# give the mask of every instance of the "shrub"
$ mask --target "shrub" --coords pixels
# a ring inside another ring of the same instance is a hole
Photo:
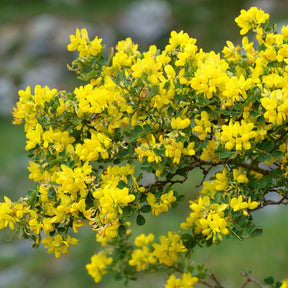
[[[212,51],[205,52],[197,47],[195,39],[189,37],[187,33],[173,31],[167,45],[162,52],[152,45],[147,52],[141,53],[130,38],[118,43],[115,50],[110,48],[107,60],[103,55],[104,47],[98,37],[90,42],[86,29],[76,30],[76,34],[70,36],[69,51],[78,50],[79,56],[69,67],[85,84],[69,92],[37,86],[32,93],[30,87],[19,92],[20,99],[14,111],[14,125],[24,122],[27,140],[26,147],[31,160],[28,169],[30,173],[29,177],[35,181],[35,188],[29,191],[26,196],[13,203],[7,196],[0,205],[0,228],[8,227],[18,232],[20,238],[31,239],[35,246],[43,245],[57,257],[68,253],[70,245],[76,245],[78,240],[68,234],[72,230],[77,234],[80,227],[87,225],[97,233],[97,241],[101,243],[102,249],[92,257],[86,268],[97,284],[107,272],[113,274],[119,279],[134,279],[140,271],[166,271],[168,280],[165,287],[192,287],[197,282],[210,287],[222,287],[214,275],[202,266],[193,265],[190,259],[195,246],[206,247],[219,243],[224,238],[243,239],[260,235],[263,230],[254,223],[251,212],[269,205],[287,204],[288,146],[287,142],[288,88],[288,26],[283,27],[280,34],[269,23],[269,15],[254,6],[247,11],[243,10],[235,20],[241,29],[240,34],[245,35],[250,30],[256,34],[257,47],[244,35],[241,44],[236,46],[229,41],[222,51],[224,58]],[[203,175],[199,196],[189,202],[191,211],[185,222],[180,224],[179,231],[169,231],[158,239],[151,233],[137,235],[133,243],[129,220],[135,215],[138,226],[144,225],[147,212],[157,216],[176,206],[185,197],[172,186],[177,183],[184,183],[188,178],[188,173],[195,169],[202,169]],[[144,172],[154,176],[155,181],[149,185],[141,182]],[[285,287],[287,281],[274,283],[273,277],[264,280],[272,287]],[[259,287],[265,287],[248,274],[244,274],[246,279],[241,288],[254,281]],[[266,195],[270,192],[277,192],[280,196],[280,201],[267,200]]]

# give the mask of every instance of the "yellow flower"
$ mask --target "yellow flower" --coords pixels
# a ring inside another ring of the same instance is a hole
[[[195,121],[196,126],[193,129],[193,131],[201,135],[198,136],[200,140],[204,140],[207,136],[208,133],[211,133],[211,129],[212,125],[210,121],[209,120],[209,116],[207,112],[206,111],[202,111],[201,114],[196,116]]]
[[[206,54],[204,60],[199,60],[198,67],[193,78],[192,78],[190,82],[190,86],[197,91],[197,94],[203,94],[206,98],[211,99],[213,95],[214,95],[219,91],[221,92],[225,86],[228,77],[226,71],[228,67],[228,63],[224,60],[220,58],[220,54],[216,54],[213,50],[212,52]]]
[[[142,246],[142,249],[137,249],[133,250],[131,257],[131,258],[128,263],[129,263],[130,266],[136,266],[136,270],[138,271],[145,270],[149,264],[153,264],[156,263],[157,259],[154,256],[152,252],[150,252],[148,247],[146,246]]]
[[[62,253],[67,254],[70,252],[68,250],[69,244],[73,245],[77,245],[78,241],[76,238],[73,238],[69,236],[68,235],[67,239],[63,238],[62,235],[58,234],[54,235],[56,236],[50,237],[49,235],[41,241],[44,244],[45,248],[49,248],[47,252],[50,253],[55,253],[55,257],[58,258],[60,257]]]
[[[163,212],[167,212],[170,207],[172,202],[176,201],[176,197],[173,194],[173,190],[171,190],[167,193],[162,194],[160,200],[156,199],[155,195],[150,192],[147,195],[147,201],[150,206],[151,206],[152,212],[153,215],[158,216]]]
[[[160,244],[156,243],[152,245],[154,249],[153,254],[159,261],[160,265],[162,263],[166,265],[167,266],[172,266],[173,264],[177,259],[178,258],[176,253],[180,252],[184,252],[187,250],[183,244],[182,243],[179,235],[170,231],[168,233],[168,237],[164,236],[165,235],[160,236]]]
[[[151,232],[149,235],[145,236],[145,234],[142,234],[140,235],[135,238],[135,242],[134,242],[136,246],[141,247],[146,246],[150,243],[153,242],[154,238],[154,236]]]
[[[227,47],[226,45],[222,51],[223,55],[224,53],[224,58],[225,58],[229,61],[234,62],[239,61],[241,59],[240,48],[238,44],[236,47],[235,47],[233,43],[230,41],[226,41]]]
[[[238,16],[235,20],[235,21],[241,29],[240,34],[242,35],[246,34],[249,30],[259,27],[260,25],[265,23],[268,18],[269,20],[269,14],[266,13],[256,7],[252,7],[247,11],[243,9],[242,8],[240,16]]]
[[[241,168],[239,169],[233,169],[233,178],[239,183],[248,183],[249,181],[246,175],[242,173],[242,169]]]
[[[200,219],[201,228],[202,230],[202,234],[206,236],[206,240],[209,240],[211,237],[214,243],[218,237],[221,241],[222,239],[222,235],[225,235],[229,233],[229,231],[227,227],[227,223],[223,217],[222,213],[218,214],[211,212],[210,211],[207,218],[204,218]]]
[[[258,205],[259,204],[255,201],[251,202],[251,197],[249,197],[248,202],[243,202],[243,198],[241,194],[238,198],[232,198],[230,201],[230,205],[234,212],[238,211],[239,210],[243,210],[243,213],[244,215],[248,216],[248,214],[246,210],[243,209],[246,209],[247,208],[251,210],[255,209]]]
[[[95,39],[91,41],[89,39],[87,29],[84,28],[80,31],[77,27],[75,35],[70,35],[70,39],[71,43],[67,45],[67,47],[68,51],[72,51],[76,50],[80,52],[79,55],[81,57],[88,57],[91,55],[95,56],[99,54],[102,50],[102,46],[101,45],[102,39],[98,39],[98,37],[95,37]]]
[[[16,222],[15,218],[12,216],[13,212],[12,207],[13,207],[13,203],[12,202],[8,197],[4,196],[5,203],[0,203],[0,230],[8,226],[12,230],[14,230],[14,225]]]
[[[41,166],[41,165],[32,161],[29,161],[29,165],[27,169],[30,171],[29,178],[35,180],[33,181],[38,181],[42,180],[44,176],[43,173]]]
[[[167,285],[166,283],[165,288],[193,288],[193,285],[199,281],[200,280],[196,277],[194,277],[189,273],[183,273],[182,275],[182,279],[180,278],[175,278],[177,277],[173,274],[172,273],[167,281]]]
[[[190,120],[187,118],[183,119],[180,117],[176,117],[178,118],[172,118],[171,123],[172,130],[173,129],[183,129],[187,128],[190,124]]]
[[[288,288],[288,279],[286,279],[282,281],[282,286],[281,284],[280,288]]]
[[[251,149],[251,144],[249,140],[255,137],[257,132],[253,131],[254,128],[254,124],[250,122],[247,123],[246,121],[242,120],[241,123],[237,122],[233,123],[234,122],[230,121],[229,125],[222,125],[221,140],[224,142],[226,142],[225,147],[226,149],[230,150],[234,148],[239,151],[243,149],[247,150]]]
[[[89,275],[91,275],[96,283],[99,283],[104,275],[107,274],[107,266],[111,265],[113,261],[113,258],[111,257],[107,257],[105,251],[102,251],[97,254],[96,254],[91,257],[91,263],[90,263],[86,265],[86,269],[88,270]]]
[[[27,138],[25,150],[29,150],[34,148],[36,145],[41,143],[42,141],[43,128],[42,128],[41,124],[38,123],[34,129],[29,130],[26,134],[26,138]]]

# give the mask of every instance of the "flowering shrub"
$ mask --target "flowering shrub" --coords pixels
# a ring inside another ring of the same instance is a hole
[[[70,67],[85,84],[69,92],[37,86],[32,92],[30,87],[19,92],[20,99],[14,111],[14,125],[24,122],[27,142],[25,147],[29,154],[29,177],[35,181],[35,188],[15,203],[5,196],[0,206],[0,228],[8,227],[18,232],[20,238],[31,239],[35,246],[42,245],[57,257],[68,253],[70,245],[77,245],[78,240],[68,234],[72,230],[77,234],[80,228],[86,225],[96,232],[97,238],[103,248],[91,258],[91,263],[85,266],[97,284],[106,273],[113,273],[117,278],[134,279],[139,271],[167,271],[167,288],[192,287],[197,283],[211,287],[223,287],[215,277],[206,268],[192,264],[189,258],[196,246],[211,246],[229,237],[243,239],[261,234],[261,229],[254,223],[251,212],[273,204],[287,204],[288,146],[288,26],[283,27],[279,35],[269,24],[269,15],[253,6],[248,11],[242,10],[240,16],[235,20],[241,29],[240,34],[244,35],[250,31],[254,32],[258,43],[257,48],[245,35],[240,46],[228,41],[222,52],[224,59],[214,52],[205,52],[197,47],[195,40],[183,32],[172,32],[169,42],[162,52],[152,45],[147,52],[141,53],[130,38],[118,43],[115,50],[110,49],[108,59],[103,58],[104,47],[99,39],[89,40],[86,29],[78,30],[70,38],[69,51],[78,50],[79,56]],[[136,216],[137,225],[144,225],[146,212],[156,216],[178,206],[183,197],[172,185],[186,182],[190,171],[200,168],[204,173],[198,198],[190,201],[191,212],[179,227],[179,231],[171,231],[157,239],[153,234],[133,236],[130,226],[131,217]],[[149,185],[141,182],[144,172],[155,176],[155,181]],[[277,203],[267,199],[266,195],[272,191],[281,195]],[[287,287],[287,281],[275,283],[268,278],[269,287]],[[261,283],[245,273],[246,281],[241,287],[245,287],[250,282]]]

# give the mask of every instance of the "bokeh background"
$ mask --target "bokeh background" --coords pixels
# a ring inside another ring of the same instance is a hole
[[[288,0],[234,0],[100,0],[0,0],[0,200],[5,195],[15,200],[24,195],[32,184],[28,178],[27,165],[28,161],[25,152],[25,139],[23,127],[11,125],[11,113],[17,100],[17,91],[29,85],[33,88],[36,84],[47,85],[51,88],[62,89],[72,91],[79,83],[74,74],[66,70],[66,65],[71,63],[76,54],[68,52],[66,47],[69,42],[69,35],[75,33],[76,28],[88,28],[90,39],[96,36],[102,37],[107,49],[114,46],[118,41],[129,36],[139,45],[140,50],[145,51],[151,44],[155,44],[160,48],[164,48],[169,38],[171,30],[183,30],[196,39],[198,46],[206,51],[213,50],[220,53],[228,39],[236,44],[240,42],[239,29],[234,21],[242,9],[256,6],[271,14],[269,18],[280,26],[288,24]],[[107,287],[111,288],[123,286],[121,282],[116,282],[113,278],[105,277],[104,281],[95,285],[84,267],[97,249],[94,232],[82,227],[79,234],[79,245],[71,249],[70,255],[55,259],[53,255],[48,255],[42,248],[32,249],[30,241],[20,241],[16,238],[10,239],[13,233],[7,230],[0,231],[0,288],[46,288]],[[251,270],[253,276],[261,280],[270,275],[278,279],[288,278],[288,236],[287,232],[288,216],[287,207],[270,207],[254,214],[258,224],[265,229],[262,237],[237,242],[229,241],[208,249],[196,249],[194,259],[195,263],[205,263],[217,276],[227,288],[239,287],[243,281],[239,273]],[[184,203],[182,209],[170,210],[167,214],[149,218],[145,226],[136,228],[138,232],[153,231],[156,235],[165,234],[168,229],[178,229],[179,223],[185,221],[188,205]],[[148,275],[142,274],[138,282],[130,283],[131,287],[164,287],[165,280],[163,275]],[[197,172],[191,174],[189,182],[176,188],[186,195],[187,199],[192,199],[198,192],[190,188],[198,184],[199,176]],[[252,284],[246,287],[257,287]]]

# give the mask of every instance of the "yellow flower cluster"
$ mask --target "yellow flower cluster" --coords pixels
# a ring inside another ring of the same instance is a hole
[[[113,261],[113,258],[111,257],[107,257],[105,251],[102,251],[97,254],[94,254],[91,258],[91,263],[90,263],[86,265],[86,269],[88,270],[89,275],[93,278],[96,283],[99,283],[104,275],[107,274],[107,266],[111,265]]]
[[[69,244],[73,245],[77,245],[78,241],[77,239],[73,238],[68,235],[67,239],[63,239],[62,235],[58,234],[52,237],[48,236],[42,240],[42,244],[43,243],[45,248],[50,248],[46,251],[49,253],[55,253],[55,257],[58,258],[61,256],[61,253],[68,254],[68,250]]]
[[[119,226],[119,218],[123,212],[121,210],[135,200],[135,195],[129,193],[129,189],[127,187],[121,188],[117,187],[120,181],[128,184],[128,175],[133,178],[134,170],[129,164],[125,164],[127,165],[121,167],[117,166],[108,166],[106,171],[101,175],[100,187],[95,187],[95,191],[93,192],[93,196],[96,200],[98,205],[98,210],[93,218],[90,219],[90,224],[92,224],[94,229],[98,232],[97,239],[104,245],[106,245],[106,241],[116,237],[117,235],[117,230]],[[135,189],[140,189],[137,185]]]
[[[194,277],[189,273],[183,273],[182,275],[182,279],[180,278],[175,278],[177,277],[173,274],[171,275],[167,281],[167,283],[165,286],[165,288],[192,288],[195,286],[192,286],[200,280],[196,277]]]
[[[209,196],[200,197],[195,201],[190,201],[190,208],[192,211],[189,216],[184,223],[181,224],[181,228],[186,230],[192,228],[195,234],[201,234],[205,236],[207,240],[212,239],[213,243],[218,239],[222,240],[222,235],[227,235],[233,224],[231,220],[230,214],[227,214],[230,208],[232,208],[234,212],[241,210],[245,216],[248,216],[248,213],[246,209],[254,210],[259,204],[255,201],[251,201],[250,196],[247,203],[245,200],[244,202],[241,194],[238,198],[234,197],[230,200],[229,204],[225,204],[211,203]]]
[[[182,229],[189,229],[193,227],[194,232],[197,234],[203,234],[206,238],[206,240],[212,239],[214,243],[218,238],[222,241],[222,235],[227,235],[229,232],[228,228],[229,226],[229,218],[225,216],[224,212],[227,207],[227,204],[211,204],[209,196],[200,197],[197,201],[191,201],[190,208],[193,212],[191,212],[185,223],[180,224]]]
[[[142,248],[140,249],[134,249],[129,261],[129,265],[136,266],[136,270],[138,271],[147,269],[149,264],[155,264],[158,260],[160,264],[163,264],[169,267],[173,265],[177,261],[178,257],[177,254],[187,251],[185,247],[182,243],[179,235],[170,231],[168,233],[168,237],[164,236],[165,235],[160,236],[160,243],[153,243],[152,248],[147,246],[154,240],[154,235],[150,233],[147,237],[143,234],[139,235],[135,240],[135,245]]]
[[[89,39],[87,29],[83,28],[82,30],[76,29],[76,33],[75,35],[71,35],[70,38],[71,43],[67,46],[68,50],[68,51],[72,51],[76,50],[79,52],[79,56],[82,57],[96,56],[100,53],[102,49],[102,44],[101,46],[102,39],[98,39],[97,35],[91,42]]]
[[[248,150],[251,148],[251,143],[248,141],[256,136],[256,132],[254,130],[253,132],[254,124],[252,123],[247,123],[243,120],[242,119],[241,123],[237,122],[233,123],[232,121],[227,125],[222,125],[221,140],[225,143],[225,148],[229,150],[233,149],[235,146],[235,149],[239,151],[243,149]]]
[[[137,247],[141,247],[141,249],[134,249],[130,259],[129,261],[129,265],[134,266],[136,266],[136,271],[146,270],[148,265],[151,264],[155,264],[157,260],[154,256],[152,252],[150,252],[150,250],[148,246],[150,243],[154,241],[154,235],[150,233],[149,235],[145,236],[145,234],[138,235],[135,239],[135,244]]]
[[[164,236],[165,235],[160,236],[160,244],[158,243],[154,243],[153,246],[154,249],[153,254],[158,260],[160,264],[163,264],[167,266],[171,266],[176,262],[178,257],[176,253],[181,253],[187,251],[187,250],[184,245],[183,245],[179,235],[170,231],[168,233],[168,237]]]
[[[155,196],[155,195],[149,192],[148,194],[147,192],[147,203],[151,206],[152,212],[153,215],[158,216],[163,212],[167,212],[170,207],[172,202],[176,201],[176,197],[173,194],[173,190],[171,190],[167,193],[162,194],[158,202]]]
[[[235,21],[241,29],[240,33],[241,35],[245,34],[250,30],[259,28],[261,24],[264,24],[269,18],[269,14],[266,13],[260,9],[256,7],[251,7],[248,11],[244,10],[245,9],[241,10],[241,12],[240,16],[235,19]]]

